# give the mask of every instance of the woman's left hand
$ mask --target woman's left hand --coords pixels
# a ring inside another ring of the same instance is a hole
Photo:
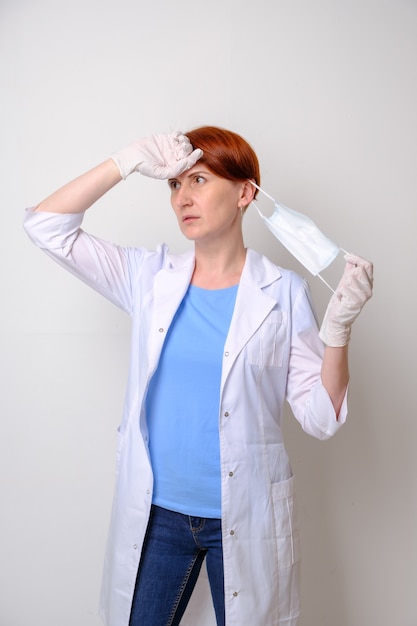
[[[344,272],[334,294],[330,299],[320,331],[320,337],[327,346],[334,347],[342,347],[350,341],[351,327],[365,304],[372,297],[373,279],[373,263],[351,253],[345,255],[346,264]]]

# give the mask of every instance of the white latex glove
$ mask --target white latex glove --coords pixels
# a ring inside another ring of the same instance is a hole
[[[128,175],[135,171],[150,177],[160,179],[167,179],[176,177],[186,170],[194,166],[203,153],[200,149],[194,150],[188,138],[178,131],[171,134],[156,134],[136,141],[111,156],[119,168],[122,178],[126,179]]]
[[[319,334],[325,345],[333,347],[340,347],[345,345],[350,341],[351,327],[363,307],[372,295],[373,277],[373,263],[351,253],[345,255],[346,264],[344,272],[335,292],[329,302]]]

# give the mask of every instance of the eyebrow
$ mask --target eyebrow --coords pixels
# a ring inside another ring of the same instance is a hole
[[[206,169],[198,169],[200,170],[195,170],[191,172],[186,172],[186,177],[189,178],[196,175],[203,174],[209,174],[211,173],[210,170]],[[167,180],[168,184],[174,181],[178,181],[178,177],[174,177]]]

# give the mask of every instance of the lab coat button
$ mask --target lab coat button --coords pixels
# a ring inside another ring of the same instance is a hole
[[[224,356],[227,357],[229,356],[229,352],[227,351],[225,351]]]
[[[230,532],[230,535],[234,535],[235,533],[234,529],[233,531],[232,529]]]
[[[227,410],[224,414],[224,417],[229,417],[229,413]]]
[[[137,544],[134,544],[133,547],[134,550],[138,549],[137,548]]]
[[[233,471],[230,471],[229,474],[230,478],[231,477],[234,475]]]
[[[163,328],[159,328],[159,332],[161,333],[165,331],[164,330]]]
[[[236,597],[238,596],[238,592],[234,591],[236,592],[233,592],[233,596]]]

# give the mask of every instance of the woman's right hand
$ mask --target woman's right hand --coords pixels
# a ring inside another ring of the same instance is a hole
[[[118,167],[123,180],[130,174],[136,171],[142,174],[153,178],[162,179],[174,178],[194,166],[203,153],[199,148],[194,151],[189,139],[179,131],[171,134],[156,134],[136,141],[111,156]]]
[[[40,203],[35,210],[39,211],[70,214],[84,212],[113,187],[132,172],[137,171],[147,176],[162,179],[174,178],[193,166],[202,155],[202,150],[194,150],[188,138],[180,132],[156,135],[134,142],[105,161],[57,190]]]

